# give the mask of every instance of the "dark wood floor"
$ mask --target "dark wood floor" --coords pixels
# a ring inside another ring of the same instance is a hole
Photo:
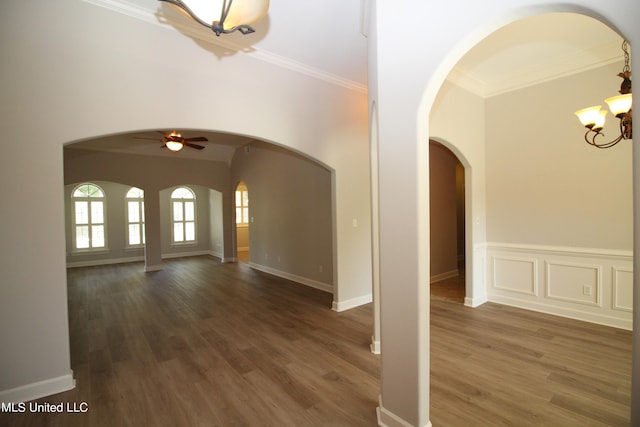
[[[341,313],[331,311],[331,295],[255,271],[243,264],[223,264],[207,256],[166,261],[164,271],[143,274],[141,264],[69,269],[68,280],[72,366],[77,383],[76,389],[46,398],[38,402],[88,402],[89,412],[82,414],[0,414],[0,426],[376,426],[375,410],[379,391],[379,356],[369,353],[373,308],[368,305]],[[631,333],[623,331],[488,303],[474,310],[438,294],[431,301],[431,420],[434,426],[620,426],[629,424]]]

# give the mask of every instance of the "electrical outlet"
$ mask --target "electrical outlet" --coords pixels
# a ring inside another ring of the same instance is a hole
[[[583,285],[583,295],[587,296],[591,296],[592,294],[592,286],[588,285]]]
[[[323,271],[323,265],[319,265],[318,270],[321,274]]]

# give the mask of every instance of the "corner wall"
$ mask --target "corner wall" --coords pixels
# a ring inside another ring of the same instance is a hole
[[[333,293],[334,288],[333,265],[332,201],[331,172],[322,166],[293,152],[268,144],[253,144],[237,150],[232,162],[232,182],[244,181],[249,189],[250,243],[250,265],[255,268],[290,279]]]

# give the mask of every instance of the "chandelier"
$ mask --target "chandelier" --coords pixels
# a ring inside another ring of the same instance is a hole
[[[266,16],[269,5],[269,0],[158,0],[164,1],[178,7],[181,11],[185,12],[197,22],[211,29],[216,35],[232,33],[237,30],[244,34],[249,34],[255,32],[254,28],[250,26],[256,23]]]
[[[575,113],[583,125],[588,129],[585,135],[585,141],[592,146],[599,148],[608,148],[613,146],[622,140],[632,139],[632,95],[631,72],[629,64],[629,47],[628,43],[625,39],[622,44],[622,48],[624,55],[624,66],[622,72],[617,75],[623,79],[619,93],[620,95],[605,99],[613,115],[619,119],[620,131],[620,135],[613,140],[608,142],[602,142],[595,140],[599,137],[605,137],[601,131],[605,125],[606,110],[601,110],[601,106],[596,106],[587,108],[580,110]]]

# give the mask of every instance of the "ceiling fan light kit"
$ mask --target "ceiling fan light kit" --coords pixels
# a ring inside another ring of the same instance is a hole
[[[179,142],[173,141],[167,141],[165,145],[168,149],[175,152],[179,151],[183,148],[183,144]]]
[[[200,24],[211,29],[216,35],[232,33],[237,30],[244,34],[249,34],[256,31],[251,25],[255,24],[266,16],[269,5],[269,0],[158,0],[169,3],[176,7],[182,12],[186,13],[193,19]]]
[[[194,142],[205,142],[209,140],[206,137],[202,136],[186,138],[182,137],[182,135],[174,130],[170,133],[166,133],[162,131],[156,131],[162,135],[163,138],[159,139],[165,143],[160,147],[166,148],[174,152],[178,152],[185,146],[198,150],[201,150],[205,148],[204,146],[198,144],[194,144]],[[157,140],[157,138],[141,137],[133,137],[139,139],[146,139]]]
[[[632,139],[632,94],[631,71],[629,64],[629,49],[628,42],[624,40],[622,46],[625,63],[622,72],[617,75],[623,79],[619,93],[620,95],[604,99],[613,115],[619,119],[620,131],[620,135],[613,140],[608,142],[599,143],[595,138],[605,135],[601,132],[605,123],[607,112],[606,110],[601,110],[601,105],[586,108],[578,111],[575,113],[582,124],[588,129],[585,135],[585,140],[588,144],[598,148],[607,148],[612,147],[622,140],[628,140]]]

